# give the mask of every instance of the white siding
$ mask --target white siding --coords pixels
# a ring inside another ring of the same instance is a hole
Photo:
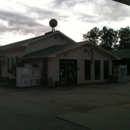
[[[35,42],[28,45],[26,49],[26,54],[29,53],[33,52],[46,48],[56,45],[60,45],[67,44],[71,43],[71,42],[56,35],[57,36],[53,36],[40,40]]]
[[[19,57],[23,56],[25,51],[24,52],[24,48],[15,48],[13,49],[9,49],[5,51],[2,51],[0,55],[6,56],[5,57],[4,61],[3,59],[2,62],[2,77],[8,77],[12,78],[13,77],[12,74],[7,73],[7,58],[8,56],[11,60],[12,56],[13,58],[17,56]],[[11,66],[10,65],[10,67],[11,67]]]
[[[54,86],[55,85],[55,81],[59,81],[59,60],[56,58],[49,58],[48,61],[48,75],[49,81],[51,77],[52,79],[52,85]]]
[[[73,58],[74,59],[88,59],[89,61],[90,58],[88,54],[88,53],[91,48],[87,46],[83,46],[75,49],[73,49],[64,53],[58,54],[57,56],[58,58],[69,59]],[[107,53],[103,52],[102,52],[98,50],[95,48],[93,48],[93,53],[95,61],[96,60],[107,60],[111,59],[111,57],[105,54]],[[85,50],[88,50],[88,52],[83,51]],[[67,56],[64,55],[67,54]]]
[[[105,82],[108,80],[104,80],[103,73],[104,73],[103,70],[103,61],[105,60],[109,60],[109,67],[110,65],[109,72],[110,76],[112,72],[112,60],[110,56],[103,52],[101,52],[95,48],[93,48],[94,58],[96,60],[100,60],[101,66],[100,65],[101,69],[101,76],[100,80],[94,80],[94,64],[91,65],[91,74],[93,78],[89,81],[84,79],[86,78],[84,77],[85,75],[84,68],[85,70],[84,66],[85,68],[84,64],[85,60],[90,60],[90,56],[89,58],[88,53],[91,48],[88,46],[84,46],[74,49],[71,50],[64,53],[58,54],[57,57],[58,59],[77,59],[77,82],[78,84],[92,82]],[[55,75],[53,76],[54,80],[57,74],[56,72]],[[83,51],[86,49],[89,51],[87,52]],[[57,61],[57,65],[59,65],[59,60]],[[59,66],[56,68],[59,69]],[[59,77],[58,75],[58,79],[59,81]],[[52,72],[54,71],[53,69]],[[65,55],[66,54],[68,55]],[[59,76],[59,73],[58,74]]]

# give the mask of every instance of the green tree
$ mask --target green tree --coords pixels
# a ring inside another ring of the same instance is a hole
[[[90,41],[95,43],[103,48],[107,50],[111,50],[115,48],[113,47],[117,47],[114,45],[116,45],[117,39],[118,38],[117,35],[118,34],[117,31],[112,30],[114,29],[109,28],[109,29],[105,26],[100,30],[99,28],[95,27],[88,32],[87,34],[83,34],[84,41],[85,40]]]
[[[118,33],[119,37],[119,45],[118,49],[126,49],[130,48],[130,27],[124,27],[126,28],[121,28],[119,31],[119,35]]]
[[[94,42],[96,44],[98,44],[100,39],[101,39],[100,36],[101,34],[99,28],[95,27],[89,31],[85,34],[83,34],[83,36],[84,40]]]
[[[101,31],[102,36],[101,37],[101,41],[100,46],[105,49],[108,50],[113,50],[114,48],[115,46],[116,48],[116,44],[118,40],[118,32],[110,28],[108,28],[105,26],[104,26]]]
[[[119,30],[115,30],[111,28],[107,28],[105,25],[101,30],[99,28],[95,27],[88,32],[87,34],[83,34],[83,35],[84,40],[90,41],[95,43],[101,47],[107,50],[111,50],[116,49],[114,50],[122,49],[126,49],[130,48],[130,27],[120,28]]]

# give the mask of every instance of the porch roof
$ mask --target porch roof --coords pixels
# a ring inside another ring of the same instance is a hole
[[[75,48],[79,46],[81,46],[81,42],[80,44],[78,43],[74,43],[70,44],[58,45],[55,45],[51,47],[44,49],[31,53],[27,54],[23,57],[21,58],[27,58],[42,57],[47,57],[61,53],[69,50]],[[82,43],[83,46],[85,43]]]
[[[109,52],[123,59],[130,59],[130,49],[124,49],[120,50],[115,50]]]
[[[86,45],[88,45],[90,47],[94,47],[98,49],[98,50],[103,52],[109,55],[114,58],[118,59],[120,58],[115,55],[105,50],[93,43],[88,41],[83,42],[69,44],[59,45],[55,45],[48,48],[44,49],[34,52],[27,54],[24,56],[20,58],[34,58],[38,57],[36,58],[41,57],[55,57],[55,55],[68,51],[72,49],[74,49],[81,46]]]

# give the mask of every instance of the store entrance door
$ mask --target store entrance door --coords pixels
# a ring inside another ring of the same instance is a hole
[[[60,79],[59,80],[61,85],[64,84],[77,84],[77,60],[69,59],[60,59],[59,65],[60,63],[59,68],[59,77]]]

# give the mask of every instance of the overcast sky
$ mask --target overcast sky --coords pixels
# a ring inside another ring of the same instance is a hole
[[[111,28],[118,29],[122,27],[130,26],[130,6],[129,6],[115,2],[111,0],[4,0],[0,2],[0,45],[8,44],[14,42],[41,35],[49,31],[51,31],[51,29],[49,25],[49,20],[52,19],[57,19],[58,23],[56,30],[58,30],[65,34],[71,38],[76,41],[80,41],[84,40],[82,35],[86,33],[91,29],[94,27],[102,28],[104,26],[110,27]]]

